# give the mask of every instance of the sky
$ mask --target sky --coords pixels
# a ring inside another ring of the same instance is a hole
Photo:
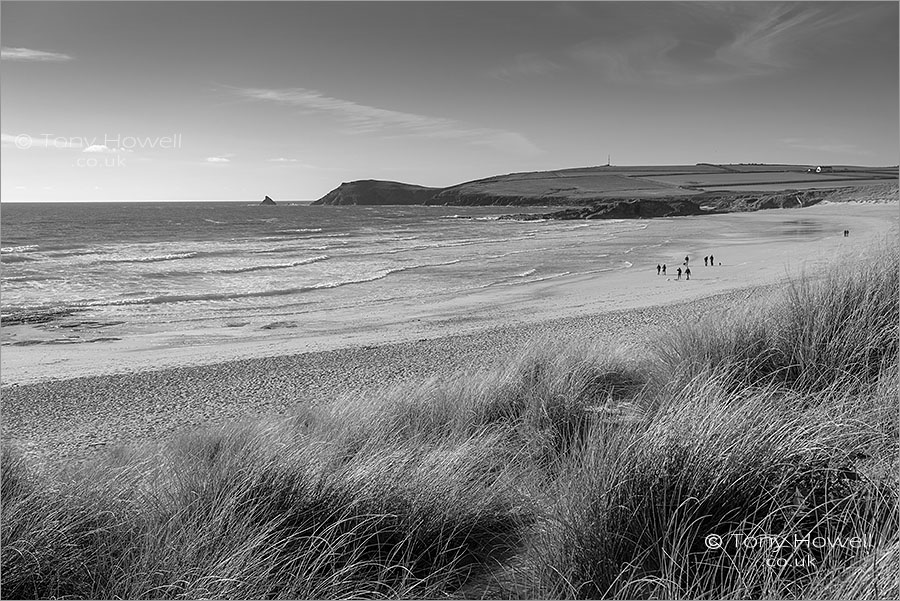
[[[313,200],[348,180],[381,179],[441,187],[498,174],[606,164],[643,165],[741,162],[887,166],[900,163],[898,2],[192,2],[3,2],[0,6],[0,105],[2,201],[150,200]]]

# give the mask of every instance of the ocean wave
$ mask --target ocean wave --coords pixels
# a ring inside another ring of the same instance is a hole
[[[451,220],[462,220],[489,221],[493,221],[500,220],[501,215],[477,216],[455,214],[451,215],[439,216],[438,219]]]
[[[323,228],[299,228],[297,229],[291,229],[277,230],[273,233],[280,234],[305,233],[314,233],[323,231]]]
[[[539,248],[531,249],[526,249],[510,251],[495,255],[484,256],[483,259],[488,260],[494,260],[504,258],[513,255],[527,253],[535,253],[548,251],[559,250],[555,247],[543,247]]]
[[[570,271],[547,275],[542,277],[529,279],[522,279],[534,274],[537,271],[533,269],[527,272],[510,276],[501,280],[495,281],[479,286],[481,289],[497,286],[515,286],[536,283],[567,276],[573,273]]]
[[[223,225],[227,223],[228,222],[214,220],[212,219],[204,218],[203,221],[215,224],[221,224]]]
[[[322,255],[306,259],[282,264],[260,265],[237,268],[224,269],[214,270],[208,273],[232,274],[275,269],[285,269],[309,264],[326,260],[330,257],[326,255]]]
[[[304,286],[288,288],[252,291],[216,292],[193,294],[169,294],[130,299],[100,300],[85,301],[72,303],[72,306],[80,309],[90,307],[140,305],[154,305],[183,302],[204,301],[228,301],[249,298],[258,298],[298,294],[325,289],[331,289],[349,285],[366,283],[382,279],[393,274],[428,267],[444,266],[459,263],[458,259],[452,261],[437,263],[418,264],[380,270],[370,275],[356,279],[324,282]]]
[[[51,275],[44,275],[37,273],[31,273],[33,274],[11,276],[3,275],[2,280],[3,284],[25,282],[36,282],[47,281],[62,280],[63,278]]]
[[[28,324],[42,324],[46,323],[70,316],[79,310],[72,307],[52,307],[44,306],[42,307],[9,307],[0,317],[0,322],[6,326]]]
[[[38,249],[40,245],[34,244],[32,245],[25,245],[8,247],[4,247],[0,248],[0,254],[6,254],[21,253],[33,251]]]
[[[156,255],[132,258],[114,259],[106,259],[98,261],[98,263],[148,263],[168,261],[183,259],[194,258],[198,256],[199,252],[183,252],[181,253],[174,253],[163,255]]]
[[[0,262],[5,263],[13,263],[28,262],[35,261],[35,258],[22,255],[14,254],[10,254],[6,255],[0,256]]]
[[[48,257],[58,258],[65,257],[81,256],[101,254],[102,251],[99,251],[95,249],[76,249],[72,250],[68,250],[47,253]]]
[[[377,256],[390,255],[410,252],[445,249],[479,245],[500,244],[531,239],[531,235],[523,237],[500,238],[494,239],[464,239],[446,242],[437,242],[425,244],[418,244],[411,246],[397,248],[386,250],[372,250],[368,247],[357,251],[349,251],[342,256]],[[535,252],[549,249],[544,248],[540,249],[528,249],[517,251],[512,251],[498,255],[485,257],[488,259],[500,258],[514,254],[525,252]]]

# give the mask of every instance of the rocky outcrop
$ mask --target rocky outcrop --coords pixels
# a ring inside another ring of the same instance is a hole
[[[360,180],[342,183],[339,187],[312,203],[316,205],[392,205],[427,204],[440,189],[389,181],[371,180]]]
[[[692,200],[629,199],[612,201],[585,207],[575,208],[543,214],[524,214],[504,216],[500,219],[538,220],[543,219],[644,219],[662,217],[697,215],[713,213],[718,211],[703,208]]]
[[[260,205],[269,205],[273,206],[276,205],[275,201],[268,196],[264,196],[266,197],[260,202]]]
[[[788,190],[770,193],[706,193],[693,198],[702,205],[711,207],[720,212],[739,212],[781,208],[800,208],[817,204],[828,198],[837,191],[833,189],[817,189],[815,190]]]
[[[534,220],[543,219],[642,219],[662,217],[684,216],[739,212],[748,212],[766,209],[787,208],[800,208],[817,204],[831,197],[836,190],[819,190],[789,191],[774,193],[728,193],[706,192],[691,196],[689,200],[682,198],[608,200],[588,206],[541,214],[520,214],[504,216],[500,219]]]

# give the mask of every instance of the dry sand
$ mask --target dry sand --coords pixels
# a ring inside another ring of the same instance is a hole
[[[39,461],[87,457],[106,447],[157,440],[180,430],[289,413],[296,407],[370,386],[389,384],[402,380],[498,366],[536,337],[560,338],[585,337],[617,343],[641,343],[676,322],[701,319],[707,312],[741,306],[749,297],[770,295],[790,275],[819,273],[837,257],[861,253],[873,239],[897,238],[898,206],[848,203],[749,214],[675,218],[650,221],[647,231],[670,233],[664,246],[630,258],[634,266],[629,270],[484,291],[424,305],[416,299],[386,307],[373,307],[365,314],[329,314],[297,336],[296,331],[274,329],[253,334],[222,331],[163,333],[116,341],[74,345],[3,346],[2,356],[2,440]],[[676,281],[673,272],[685,255],[691,255],[692,280]],[[704,267],[702,258],[712,250],[721,266]],[[29,332],[4,327],[4,342]],[[656,276],[656,263],[668,262],[669,275]],[[851,237],[843,238],[843,229],[851,229]]]

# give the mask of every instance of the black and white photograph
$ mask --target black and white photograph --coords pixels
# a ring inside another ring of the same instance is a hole
[[[900,6],[897,1],[1,1],[0,8],[0,597],[17,599],[898,599],[900,591]]]

